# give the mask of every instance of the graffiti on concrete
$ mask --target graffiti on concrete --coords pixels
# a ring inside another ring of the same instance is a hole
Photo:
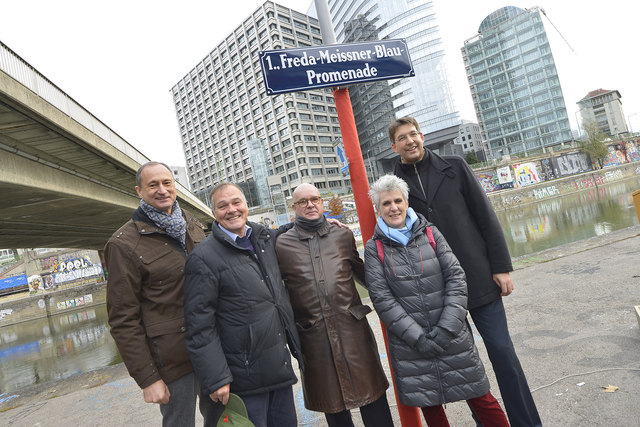
[[[586,172],[592,170],[588,156],[584,153],[572,153],[568,154],[564,154],[558,157],[553,158],[552,162],[555,176],[558,177],[573,175]]]
[[[72,308],[89,304],[93,302],[93,298],[92,294],[88,294],[83,296],[72,298],[62,301],[56,302],[56,309],[61,310]]]
[[[10,315],[14,312],[13,311],[12,309],[4,309],[0,310],[0,320],[2,320],[6,317],[4,316]]]
[[[617,181],[618,180],[623,179],[623,175],[622,171],[618,169],[619,170],[611,171],[606,171],[604,177],[607,182]]]
[[[538,189],[533,189],[534,197],[538,200],[548,197],[557,196],[555,195],[560,195],[560,191],[557,189],[555,185],[551,186],[550,186]]]
[[[529,162],[531,163],[525,163],[514,165],[514,173],[517,185],[520,186],[525,186],[535,184],[541,182],[537,169],[536,164]]]
[[[501,185],[498,181],[498,177],[495,171],[486,171],[482,173],[476,173],[476,177],[481,186],[485,192],[490,193],[488,192],[496,191],[501,189]]]

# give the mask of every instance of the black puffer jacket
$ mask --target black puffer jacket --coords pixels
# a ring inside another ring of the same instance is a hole
[[[214,223],[211,235],[201,243],[189,257],[185,266],[185,318],[187,326],[187,348],[195,371],[205,392],[209,394],[231,382],[231,392],[243,395],[263,393],[294,384],[297,380],[292,368],[287,342],[296,359],[300,353],[300,344],[293,318],[293,313],[281,277],[275,252],[275,232],[255,223],[247,223],[252,229],[250,237],[256,255],[240,247]]]
[[[393,369],[398,396],[404,405],[418,407],[431,406],[483,396],[489,391],[489,384],[466,318],[467,291],[464,273],[441,233],[433,226],[433,232],[436,243],[437,257],[429,243],[424,231],[429,223],[418,213],[418,220],[414,223],[412,235],[406,247],[389,239],[377,225],[374,236],[365,246],[365,265],[366,281],[373,304],[379,316],[388,329],[390,361]],[[437,325],[445,329],[455,336],[442,355],[428,359],[414,348],[423,332],[428,332]],[[379,260],[375,240],[382,240],[384,251],[384,266]]]

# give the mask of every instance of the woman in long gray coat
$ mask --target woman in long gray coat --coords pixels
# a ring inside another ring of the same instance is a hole
[[[399,399],[405,405],[421,408],[428,426],[449,426],[442,404],[466,399],[484,426],[509,426],[506,416],[489,390],[489,384],[466,318],[467,290],[464,272],[441,233],[423,217],[408,207],[408,186],[402,179],[392,175],[382,177],[371,186],[370,195],[380,215],[373,239],[367,242],[365,252],[365,271],[368,290],[376,311],[388,330],[390,360]]]

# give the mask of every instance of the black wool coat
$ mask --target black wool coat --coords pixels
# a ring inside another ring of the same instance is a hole
[[[405,180],[409,187],[409,205],[437,227],[444,236],[465,271],[469,294],[468,309],[479,307],[500,298],[500,287],[493,281],[492,274],[497,273],[509,272],[513,270],[511,259],[501,226],[490,202],[467,163],[459,156],[440,156],[425,148],[425,154],[422,160],[414,164],[401,163],[399,159],[394,171],[395,175]]]

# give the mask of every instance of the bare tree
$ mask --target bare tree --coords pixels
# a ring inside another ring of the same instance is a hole
[[[601,169],[603,166],[603,159],[608,155],[608,150],[606,141],[607,137],[594,120],[585,120],[582,126],[585,133],[585,136],[581,143],[583,151],[589,155],[594,163],[597,163]]]

